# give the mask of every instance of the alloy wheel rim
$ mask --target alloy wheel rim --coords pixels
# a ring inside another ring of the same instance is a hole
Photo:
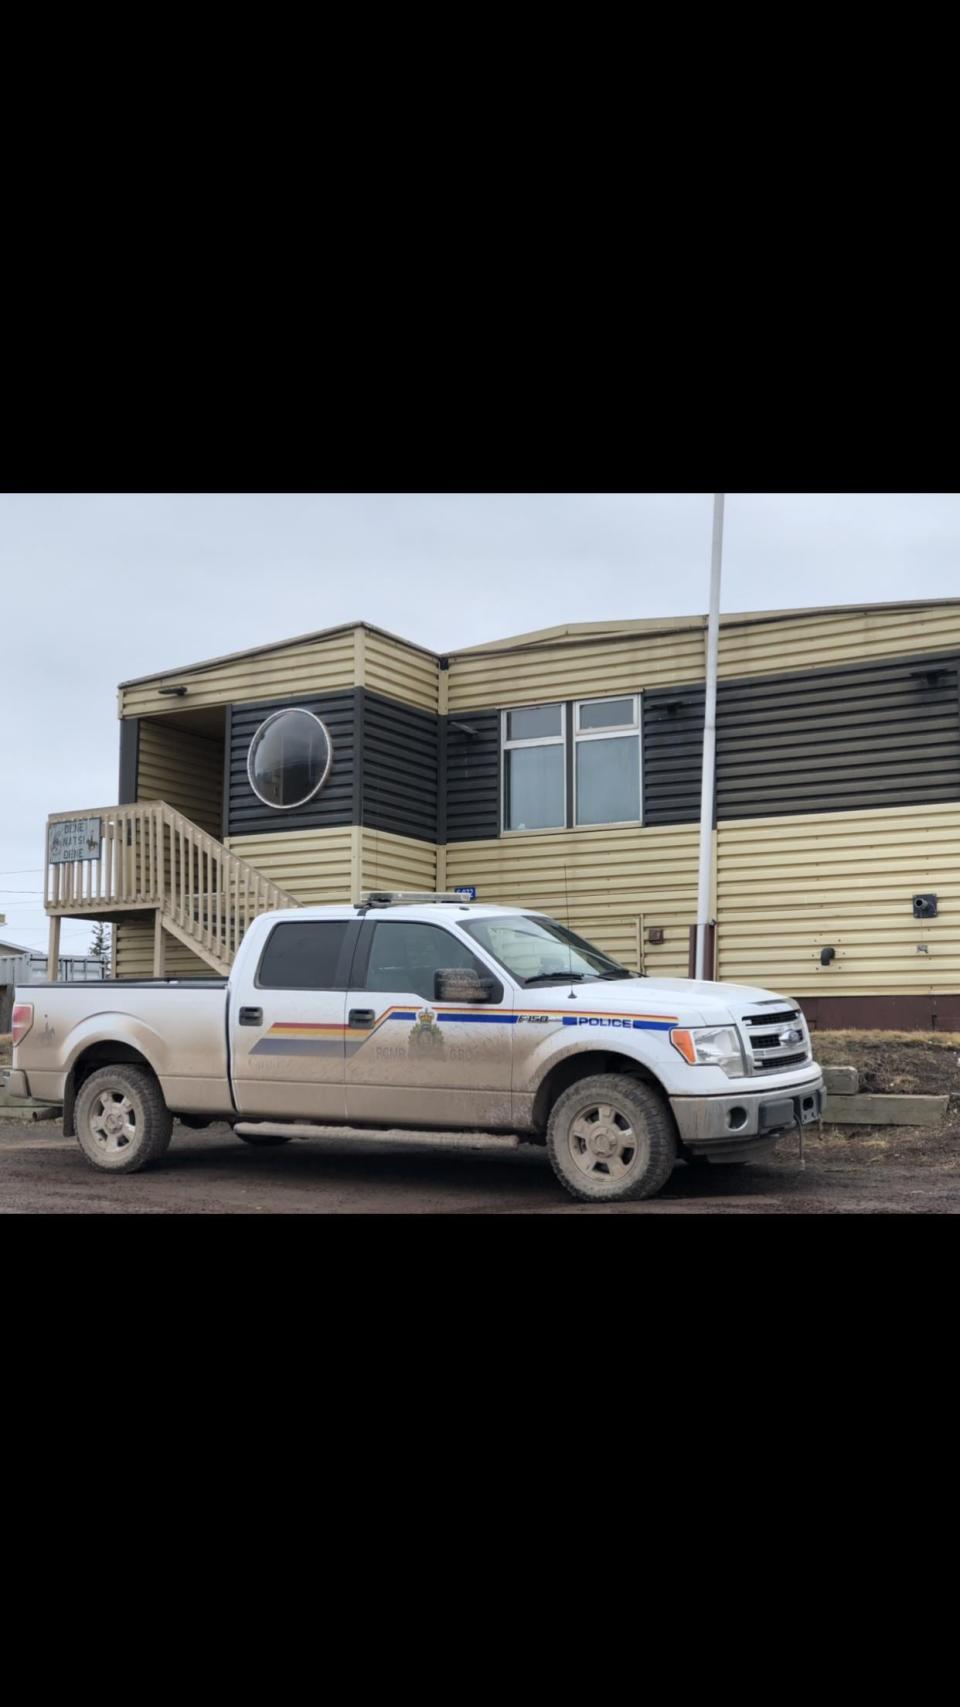
[[[590,1106],[580,1111],[571,1123],[568,1134],[568,1146],[571,1158],[578,1171],[599,1182],[619,1180],[633,1169],[645,1140],[635,1132],[630,1118],[611,1103]]]
[[[105,1090],[98,1094],[92,1109],[89,1124],[92,1137],[100,1150],[108,1154],[118,1154],[125,1150],[136,1137],[136,1114],[130,1098],[124,1092]]]

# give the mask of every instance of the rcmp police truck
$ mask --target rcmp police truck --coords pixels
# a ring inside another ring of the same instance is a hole
[[[664,1186],[677,1160],[745,1161],[820,1117],[824,1092],[804,1016],[795,1001],[764,989],[721,983],[639,977],[556,921],[534,910],[471,904],[461,895],[373,893],[361,904],[273,911],[255,918],[240,943],[229,979],[114,981],[95,987],[51,983],[16,992],[12,1093],[63,1102],[65,1128],[95,1168],[124,1175],[149,1165],[167,1150],[175,1116],[193,1128],[225,1119],[248,1144],[280,1144],[329,1129],[430,1131],[491,1148],[544,1144],[559,1181],[578,1199],[601,1202],[651,1197]]]

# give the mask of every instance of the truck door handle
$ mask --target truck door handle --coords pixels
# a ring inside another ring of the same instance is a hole
[[[360,1028],[367,1028],[373,1026],[376,1017],[374,1009],[353,1009],[349,1011],[348,1020],[350,1025]]]
[[[259,1026],[263,1024],[263,1009],[258,1007],[241,1007],[239,1011],[238,1022],[241,1026]]]

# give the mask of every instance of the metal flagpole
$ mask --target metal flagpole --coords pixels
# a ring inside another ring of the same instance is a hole
[[[703,978],[705,960],[706,932],[710,917],[713,840],[717,670],[724,494],[718,492],[714,497],[713,533],[709,615],[708,619],[706,693],[702,772],[699,867],[695,972],[697,979]]]

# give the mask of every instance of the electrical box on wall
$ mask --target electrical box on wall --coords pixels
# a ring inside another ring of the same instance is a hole
[[[936,917],[938,913],[938,899],[935,893],[914,894],[912,904],[914,917],[921,919]]]

